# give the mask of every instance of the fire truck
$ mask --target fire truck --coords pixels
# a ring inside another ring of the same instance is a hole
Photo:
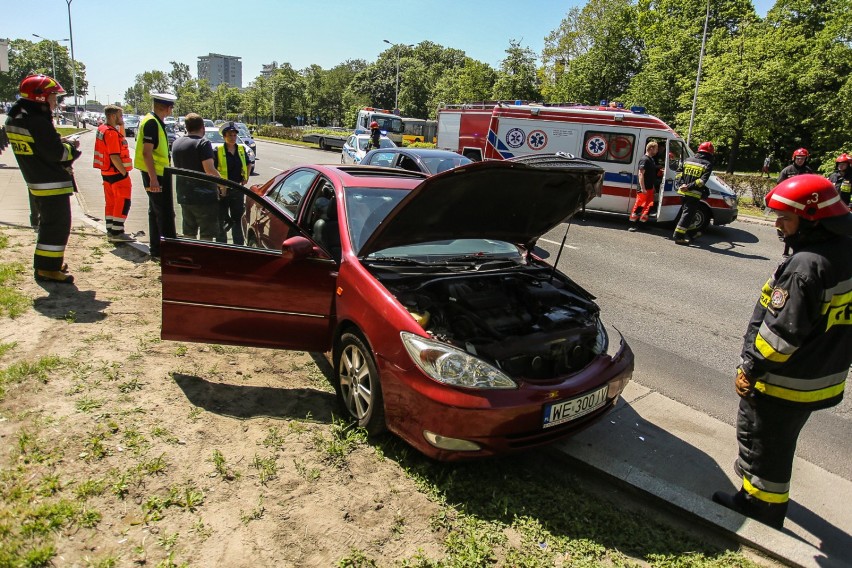
[[[438,109],[437,147],[457,152],[473,160],[499,160],[534,154],[564,152],[598,164],[605,170],[602,193],[587,205],[588,210],[628,215],[635,204],[638,186],[638,164],[649,141],[657,141],[659,148],[656,158],[662,182],[650,217],[658,223],[675,221],[680,213],[681,199],[676,190],[675,175],[683,160],[693,154],[683,139],[660,119],[648,114],[640,107],[625,108],[603,102],[600,106],[530,104],[519,102],[493,102],[443,106]],[[712,221],[717,226],[730,223],[737,218],[736,196],[732,189],[714,174],[706,184],[711,194],[701,205],[693,227],[703,229]]]

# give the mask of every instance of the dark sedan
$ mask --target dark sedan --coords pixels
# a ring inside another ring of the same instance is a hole
[[[369,165],[391,167],[420,172],[432,175],[467,164],[471,163],[471,160],[454,152],[443,150],[424,148],[409,148],[400,147],[396,148],[383,148],[370,151],[361,162],[361,165]]]

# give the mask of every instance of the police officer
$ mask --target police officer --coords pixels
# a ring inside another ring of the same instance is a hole
[[[799,148],[793,152],[792,159],[793,159],[793,163],[785,167],[780,173],[777,183],[780,183],[791,177],[802,174],[813,173],[812,169],[807,164],[809,157],[809,151],[805,148]]]
[[[74,279],[67,271],[67,266],[64,262],[64,253],[70,233],[71,225],[70,195],[74,192],[73,178],[69,167],[81,155],[78,142],[70,143],[61,139],[52,122],[52,112],[57,106],[57,97],[66,93],[55,79],[42,74],[25,77],[19,86],[20,98],[11,108],[6,123],[7,134],[36,209],[40,215],[38,235],[34,258],[35,279],[40,281],[73,283]]]
[[[787,511],[794,454],[799,433],[813,411],[834,406],[842,400],[846,379],[852,358],[852,271],[852,214],[840,200],[832,183],[820,175],[806,174],[791,178],[777,185],[766,197],[766,204],[777,216],[775,225],[785,245],[785,257],[763,288],[744,337],[742,360],[735,379],[735,389],[740,398],[737,426],[739,456],[734,468],[742,478],[742,488],[734,495],[718,492],[713,495],[714,501],[775,528],[781,528]]]
[[[836,160],[836,169],[828,178],[834,185],[844,203],[850,207],[850,197],[852,197],[852,168],[849,167],[852,162],[852,157],[843,152]]]
[[[105,221],[108,240],[115,243],[130,242],[134,239],[124,232],[124,227],[131,203],[132,186],[128,171],[133,170],[127,142],[123,132],[123,112],[120,106],[109,105],[104,108],[106,122],[97,128],[94,152],[93,166],[101,171],[105,200]]]
[[[170,190],[171,178],[164,175],[164,169],[170,165],[170,155],[168,141],[163,120],[171,114],[176,100],[174,95],[163,93],[152,93],[153,111],[145,115],[140,122],[137,133],[134,166],[141,171],[143,183],[149,200],[148,218],[149,216],[150,253],[152,258],[160,258],[160,238],[165,237],[175,237],[173,219],[165,220],[165,207],[163,189]]]
[[[247,184],[249,175],[244,146],[238,143],[238,129],[232,121],[223,125],[220,130],[226,143],[217,148],[214,157],[214,163],[221,177],[242,185]],[[245,209],[244,195],[237,190],[226,188],[220,192],[219,209],[219,219],[220,227],[217,242],[227,243],[227,232],[231,231],[233,244],[242,245],[244,241],[240,221]]]
[[[709,194],[706,184],[712,172],[715,149],[711,142],[705,141],[700,144],[696,154],[692,157],[685,160],[678,171],[677,176],[678,192],[682,197],[682,204],[681,215],[673,235],[676,244],[683,245],[690,244],[692,237],[696,232],[690,228],[693,222],[701,200],[706,199]]]

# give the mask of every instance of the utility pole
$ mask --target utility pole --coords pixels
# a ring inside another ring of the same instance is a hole
[[[687,140],[687,147],[690,143],[696,109],[698,92],[701,74],[702,63],[705,50],[708,22],[709,22],[710,0],[707,0],[707,4],[704,28],[698,66],[696,82],[689,125]]]
[[[77,106],[78,102],[77,97],[77,82],[76,65],[74,56],[73,37],[71,14],[71,4],[73,0],[66,0],[68,12],[69,30],[71,53],[72,72],[73,80],[74,111],[74,123],[75,127],[79,127],[77,111]]]

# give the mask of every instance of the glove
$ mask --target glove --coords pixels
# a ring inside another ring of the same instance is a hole
[[[740,397],[747,399],[754,393],[754,385],[752,380],[748,378],[742,369],[738,367],[735,382],[735,390]]]

